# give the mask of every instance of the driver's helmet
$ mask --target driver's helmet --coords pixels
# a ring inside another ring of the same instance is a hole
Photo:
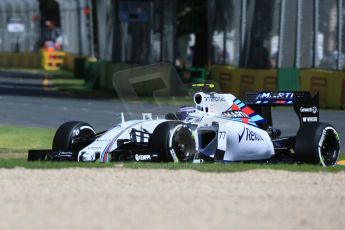
[[[197,112],[196,111],[196,109],[194,107],[190,106],[182,106],[176,111],[176,115],[179,121],[180,120],[185,120],[188,116],[189,114]]]

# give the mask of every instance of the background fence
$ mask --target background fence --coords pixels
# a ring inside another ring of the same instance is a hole
[[[345,32],[344,23],[345,11],[344,0],[208,0],[208,32],[208,55],[212,64],[227,64],[239,67],[250,68],[315,68],[337,70],[345,70]],[[59,11],[59,24],[53,31],[47,30],[44,23],[41,19],[39,9],[39,0],[0,0],[0,52],[30,52],[37,51],[48,37],[43,34],[50,33],[50,38],[61,41],[63,50],[77,55],[95,56],[103,60],[141,64],[147,64],[162,61],[174,62],[177,50],[176,45],[176,33],[175,18],[176,0],[123,1],[119,0],[56,0]],[[142,10],[135,22],[130,20],[123,15],[124,11],[132,7],[127,3],[133,3]],[[15,32],[9,30],[9,26],[19,22],[25,29]]]
[[[329,0],[325,1],[317,0],[209,0],[209,51],[210,57],[215,64],[228,64],[248,68],[292,67],[301,68],[315,68],[341,70],[345,68],[345,42],[344,19],[345,13],[344,0]]]
[[[0,0],[0,51],[4,51],[11,52],[15,51],[20,52],[28,52],[36,51],[39,45],[40,28],[39,13],[39,5],[37,0]],[[10,32],[8,29],[9,24],[15,25],[13,24],[17,22],[24,26],[24,28],[19,28],[18,32]]]

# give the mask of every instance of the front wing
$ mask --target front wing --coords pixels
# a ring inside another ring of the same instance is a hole
[[[158,162],[165,161],[161,156],[160,152],[147,148],[134,148],[132,149],[118,149],[111,152],[111,156],[110,160],[114,162],[131,161],[137,161]],[[50,149],[44,149],[40,150],[28,150],[28,161],[47,161],[45,160],[52,161],[82,161],[82,156],[78,157],[78,153],[75,153],[67,151],[54,151]],[[98,153],[94,161],[96,161],[100,158]]]

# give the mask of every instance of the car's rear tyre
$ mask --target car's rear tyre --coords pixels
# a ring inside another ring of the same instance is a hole
[[[190,129],[184,123],[177,121],[168,121],[160,124],[156,127],[150,139],[150,146],[151,148],[159,151],[161,155],[161,159],[164,161],[185,162],[193,160],[196,153],[196,149],[195,140]]]
[[[95,132],[92,126],[84,122],[78,121],[70,121],[61,125],[56,132],[53,141],[52,145],[52,149],[58,151],[70,151],[76,153],[78,152],[89,144],[89,143],[88,139],[95,134]],[[81,138],[85,140],[83,141],[79,141],[75,142],[74,140],[78,138],[78,139]]]
[[[295,147],[296,159],[301,162],[318,164],[319,163],[324,166],[330,166],[335,165],[338,159],[340,147],[339,136],[337,132],[334,127],[328,124],[324,123],[310,123],[301,126],[296,136],[295,143]]]

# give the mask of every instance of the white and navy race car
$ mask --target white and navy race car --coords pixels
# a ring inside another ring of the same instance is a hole
[[[334,165],[337,161],[340,150],[339,136],[335,128],[331,125],[319,122],[318,94],[312,97],[309,92],[269,92],[247,93],[244,102],[231,94],[221,94],[214,92],[208,92],[209,85],[207,90],[202,90],[194,94],[194,106],[182,106],[177,112],[167,114],[165,119],[152,119],[152,114],[143,114],[143,119],[126,121],[122,115],[122,122],[107,130],[99,133],[95,132],[93,127],[85,122],[73,121],[62,124],[58,129],[55,134],[51,150],[29,150],[28,160],[38,160],[47,159],[52,160],[97,161],[101,162],[116,161],[186,162],[202,162],[206,161],[227,162],[259,161],[270,162],[300,162],[320,164],[324,166]],[[281,131],[272,125],[271,106],[293,106],[300,122],[300,128],[295,136],[281,137]]]

